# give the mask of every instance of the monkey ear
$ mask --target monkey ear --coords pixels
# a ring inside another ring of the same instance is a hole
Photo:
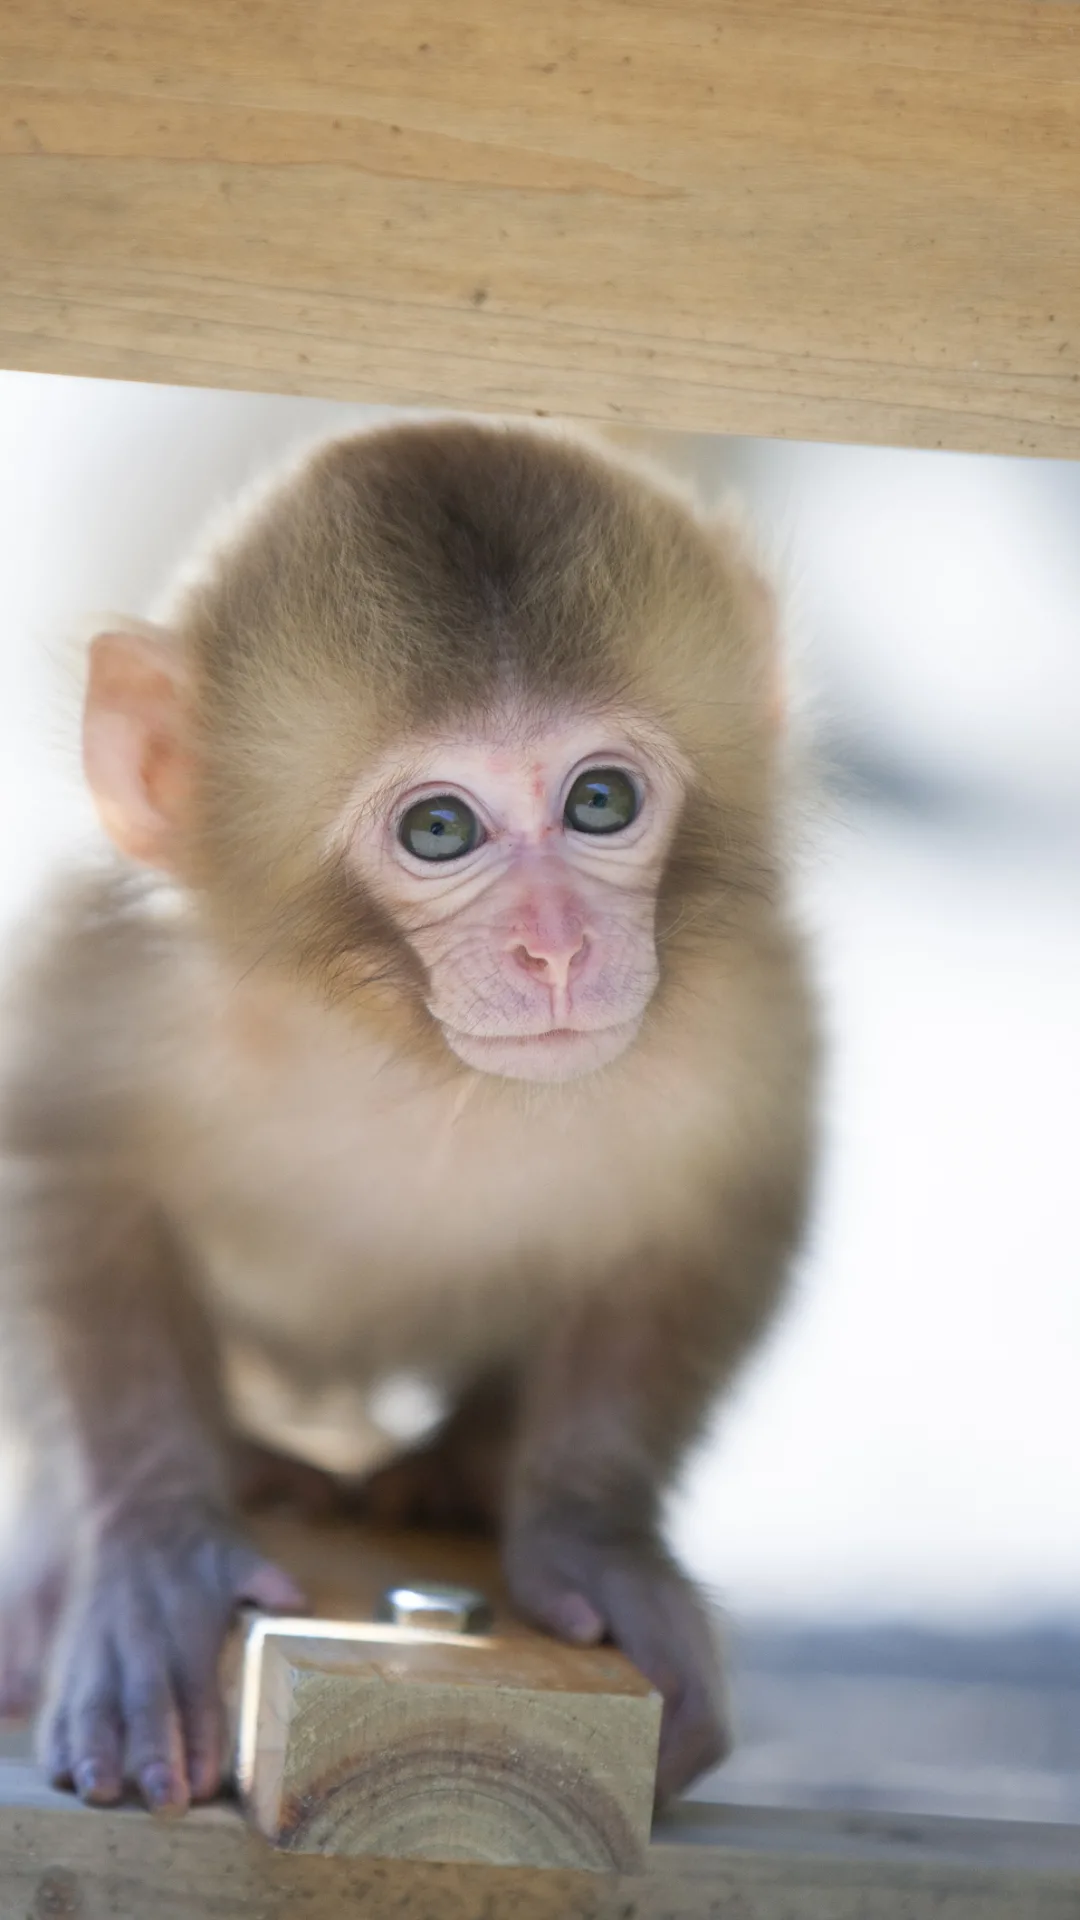
[[[159,630],[141,629],[101,633],[91,642],[82,734],[83,767],[102,825],[116,847],[131,859],[167,871],[174,866],[191,786],[191,754],[185,736],[185,677],[177,643]]]

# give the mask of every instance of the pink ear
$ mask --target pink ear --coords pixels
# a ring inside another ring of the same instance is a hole
[[[184,737],[183,665],[175,643],[166,635],[119,631],[101,634],[92,641],[83,718],[83,768],[103,826],[116,847],[133,860],[167,870],[172,867],[190,788],[190,759]]]

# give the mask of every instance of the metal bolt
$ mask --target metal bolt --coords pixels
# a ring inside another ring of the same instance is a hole
[[[490,1605],[482,1593],[462,1586],[425,1581],[391,1587],[381,1595],[376,1608],[376,1617],[380,1622],[404,1626],[413,1626],[460,1634],[483,1634],[492,1626],[492,1613]]]

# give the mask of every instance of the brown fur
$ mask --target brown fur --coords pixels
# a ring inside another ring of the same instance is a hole
[[[712,1655],[696,1600],[660,1546],[661,1497],[723,1384],[774,1309],[802,1225],[810,1167],[815,1040],[801,957],[784,910],[778,739],[768,711],[776,666],[769,600],[731,535],[588,445],[520,430],[442,424],[390,429],[330,446],[262,505],[184,591],[172,626],[187,688],[185,799],[175,841],[176,885],[114,869],[69,888],[16,983],[0,1109],[4,1191],[0,1347],[12,1445],[30,1444],[53,1493],[36,1511],[37,1551],[9,1549],[9,1591],[51,1572],[72,1524],[79,1538],[42,1736],[49,1768],[91,1798],[113,1799],[125,1773],[161,1804],[212,1791],[217,1781],[212,1653],[238,1594],[272,1602],[282,1583],[244,1549],[230,1505],[216,1344],[243,1341],[310,1382],[427,1368],[460,1404],[444,1433],[369,1483],[379,1512],[498,1523],[521,1606],[570,1637],[607,1627],[664,1689],[667,1703],[661,1789],[669,1792],[722,1752],[724,1734]],[[500,705],[524,716],[615,704],[661,726],[685,774],[684,802],[660,886],[656,921],[661,980],[636,1043],[612,1065],[570,1085],[530,1086],[473,1074],[449,1055],[423,1002],[424,969],[394,918],[361,887],[329,840],[358,773],[389,746]],[[116,1622],[126,1623],[143,1717],[99,1697],[119,1659]]]

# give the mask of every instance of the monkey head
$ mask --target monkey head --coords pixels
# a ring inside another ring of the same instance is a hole
[[[416,1047],[435,1047],[466,1068],[517,1080],[568,1080],[612,1062],[633,1042],[661,986],[676,984],[688,944],[719,929],[768,840],[773,621],[766,591],[733,539],[656,482],[579,441],[531,430],[445,422],[381,429],[327,445],[254,507],[183,592],[168,631],[102,634],[93,645],[83,734],[85,765],[106,828],[124,853],[175,873],[236,952],[317,979],[327,993]]]

